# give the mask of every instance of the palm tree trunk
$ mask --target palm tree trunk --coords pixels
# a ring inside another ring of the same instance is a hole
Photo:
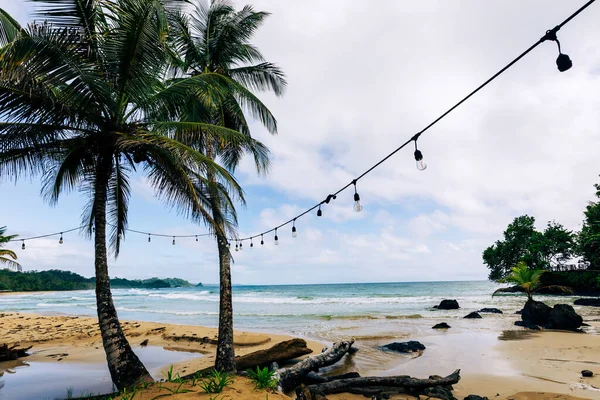
[[[133,386],[143,381],[152,381],[152,378],[137,356],[132,350],[122,330],[113,301],[110,286],[108,271],[106,237],[106,210],[108,174],[104,176],[97,176],[95,187],[95,199],[93,211],[95,222],[95,266],[97,310],[100,330],[110,373],[113,382],[119,390]]]
[[[218,234],[217,238],[219,254],[220,290],[219,324],[218,335],[218,340],[215,364],[215,370],[235,373],[235,357],[233,337],[233,314],[232,295],[231,280],[230,253],[227,244],[227,240],[222,234]]]
[[[217,182],[214,173],[209,169],[207,172],[207,178],[212,189],[213,193],[210,193],[210,201],[212,214],[216,225],[216,233],[219,258],[220,294],[219,316],[218,339],[215,364],[215,370],[235,373],[235,356],[233,336],[233,313],[231,279],[231,257],[227,238],[225,232],[225,228],[220,210],[220,205],[216,189],[212,184]],[[216,159],[212,141],[208,137],[206,140],[206,156],[212,160]]]

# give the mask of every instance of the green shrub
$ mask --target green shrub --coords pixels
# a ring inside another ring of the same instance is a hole
[[[200,387],[207,393],[221,393],[224,388],[233,382],[233,378],[226,373],[217,371],[213,369],[209,375],[200,383]]]
[[[278,381],[274,378],[274,372],[270,371],[267,367],[261,369],[258,365],[255,370],[247,370],[248,376],[255,384],[255,389],[276,389]]]

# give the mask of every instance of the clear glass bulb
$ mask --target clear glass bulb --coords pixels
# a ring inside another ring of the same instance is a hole
[[[148,237],[148,241],[150,244],[151,240],[151,238],[149,235]]]
[[[25,248],[25,244],[23,240],[22,247],[21,246],[22,250],[25,250],[26,246]]]
[[[292,232],[292,237],[295,238],[297,237],[297,232],[295,231]]]
[[[279,240],[277,235],[276,234],[274,239],[275,245],[278,245],[279,244]]]
[[[61,236],[59,240],[59,244],[63,244],[63,237]]]
[[[416,165],[418,170],[420,171],[424,171],[427,167],[427,165],[422,159],[417,161],[416,160]]]
[[[175,240],[173,237],[172,245],[175,245]]]
[[[354,209],[357,213],[358,212],[362,211],[363,208],[361,204],[360,205],[360,201],[355,201],[354,205]]]

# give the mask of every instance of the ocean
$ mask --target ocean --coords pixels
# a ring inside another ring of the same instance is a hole
[[[505,295],[492,297],[492,293],[501,285],[486,281],[454,282],[374,283],[257,286],[233,286],[235,329],[289,334],[324,341],[333,341],[343,337],[383,337],[403,333],[422,327],[430,327],[438,321],[461,320],[467,313],[486,307],[497,307],[509,315],[522,308],[524,297],[520,295]],[[136,289],[113,289],[113,297],[120,319],[198,325],[216,327],[218,322],[219,286],[207,285],[203,287],[146,290]],[[79,291],[35,293],[15,296],[6,295],[0,296],[0,311],[13,311],[52,314],[95,316],[95,296],[93,290]],[[448,298],[458,300],[461,310],[439,311],[431,307]],[[571,298],[545,296],[543,300],[551,304],[559,302],[573,303]],[[487,315],[501,321],[503,316]],[[495,327],[484,324],[491,329]]]

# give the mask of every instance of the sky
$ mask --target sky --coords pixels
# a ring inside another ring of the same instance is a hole
[[[289,225],[278,232],[280,245],[274,246],[272,234],[264,237],[265,245],[245,243],[243,252],[234,252],[233,284],[269,284],[453,280],[486,280],[487,270],[481,259],[482,251],[500,237],[514,217],[524,214],[533,215],[540,230],[552,219],[573,230],[580,229],[586,203],[594,198],[593,184],[600,181],[600,24],[600,3],[593,5],[558,32],[563,51],[573,59],[573,69],[561,74],[554,63],[558,54],[556,43],[545,42],[489,86],[420,137],[419,147],[429,168],[418,172],[410,145],[357,183],[364,211],[353,212],[353,192],[349,189],[324,208],[320,219],[313,212],[297,221],[298,237],[292,239]],[[429,123],[577,9],[585,1],[529,0],[479,0],[403,2],[388,0],[374,2],[254,0],[254,8],[272,13],[252,42],[287,74],[288,87],[283,97],[259,94],[278,120],[279,134],[273,137],[254,121],[251,132],[272,150],[272,169],[266,177],[256,175],[251,160],[245,160],[235,174],[245,189],[247,206],[238,208],[240,236],[248,236],[271,228],[317,203],[352,180]],[[111,276],[131,278],[180,277],[193,282],[218,283],[217,251],[211,238],[188,239],[154,238],[149,244],[145,235],[128,234],[118,258],[109,260]],[[39,177],[18,181],[0,181],[0,225],[24,238],[79,227],[85,198],[78,193],[64,195],[54,207],[41,198]],[[58,244],[58,236],[26,242],[26,251],[19,242],[11,244],[25,270],[66,269],[88,276],[93,276],[93,244],[75,232],[64,235],[64,244]],[[194,225],[156,198],[142,176],[135,176],[129,214],[129,228],[172,235],[205,233],[206,227]],[[17,0],[0,0],[0,6],[22,22],[30,20],[31,4]]]

